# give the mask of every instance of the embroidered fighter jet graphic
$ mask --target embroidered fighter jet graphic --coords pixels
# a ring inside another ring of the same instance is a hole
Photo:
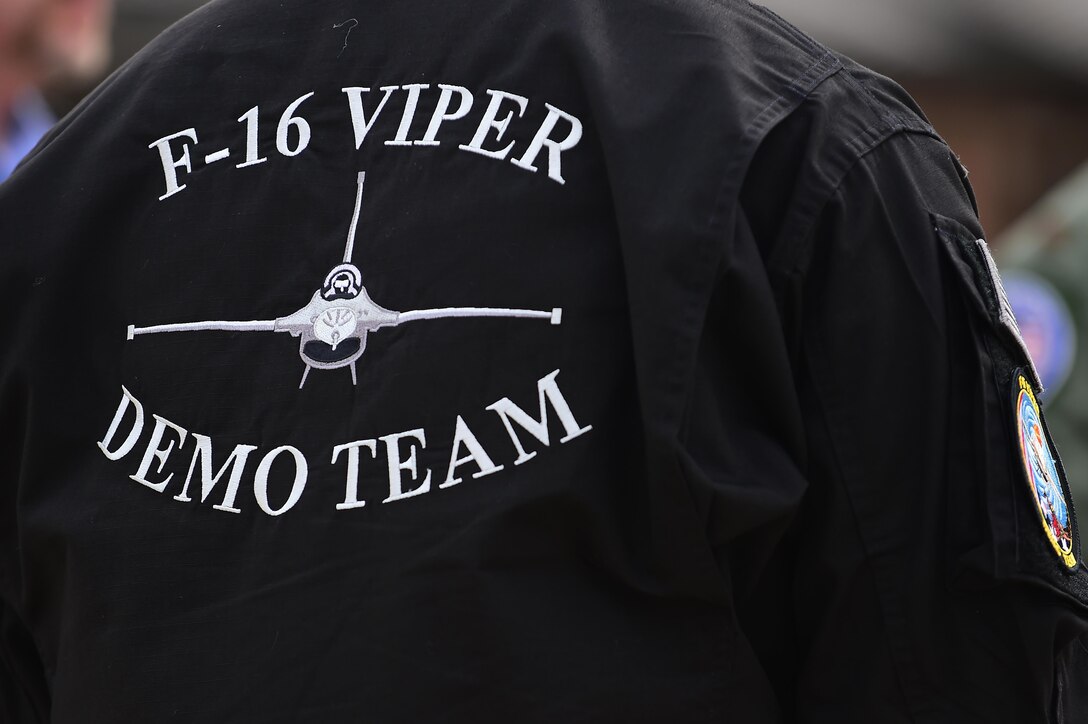
[[[326,370],[349,367],[353,385],[357,384],[356,363],[366,349],[367,334],[383,328],[420,320],[473,317],[507,317],[550,320],[552,326],[561,324],[562,309],[558,307],[548,311],[503,308],[455,307],[396,312],[382,307],[373,301],[363,285],[361,271],[351,262],[363,195],[365,172],[359,172],[355,208],[348,233],[343,262],[333,268],[307,304],[293,313],[273,320],[229,321],[207,321],[146,326],[128,325],[128,339],[150,334],[202,331],[286,332],[300,339],[299,354],[305,366],[299,388],[304,386],[311,369]]]

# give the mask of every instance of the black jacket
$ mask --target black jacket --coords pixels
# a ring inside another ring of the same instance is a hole
[[[495,3],[227,0],[210,4],[157,39],[60,124],[0,192],[0,696],[9,720],[72,722],[1017,722],[1083,721],[1087,679],[1077,673],[1088,592],[1072,510],[1043,426],[1034,421],[1033,373],[1002,304],[961,167],[908,97],[894,84],[831,53],[763,9],[738,0]]]

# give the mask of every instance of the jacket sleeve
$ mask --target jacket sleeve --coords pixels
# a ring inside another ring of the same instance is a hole
[[[1047,431],[1030,410],[1045,406],[988,253],[961,168],[943,143],[931,136],[899,132],[860,157],[829,198],[789,271],[796,314],[796,376],[808,437],[808,493],[795,527],[797,549],[793,587],[800,656],[795,693],[798,722],[1015,722],[1023,724],[1084,721],[1088,681],[1083,635],[1088,627],[1088,571],[1081,561],[1079,534],[1064,473]]]

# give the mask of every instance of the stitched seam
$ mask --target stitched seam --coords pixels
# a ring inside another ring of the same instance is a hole
[[[730,199],[736,196],[743,184],[747,166],[774,123],[786,117],[816,88],[827,78],[841,70],[841,64],[833,54],[825,52],[804,69],[788,86],[795,94],[794,99],[781,94],[773,98],[742,131],[742,138],[746,141],[724,162],[722,177],[717,187],[716,202],[708,220],[708,232],[721,231],[721,224]],[[697,299],[698,306],[689,307],[684,322],[699,331],[695,337],[690,359],[684,368],[685,372],[680,378],[682,388],[671,392],[680,395],[677,423],[678,436],[688,411],[688,402],[691,392],[691,374],[709,302],[704,295]],[[716,270],[714,240],[723,238],[719,234],[709,233],[700,255],[701,263]],[[806,85],[810,88],[803,94],[797,94],[797,89]]]
[[[708,231],[721,231],[720,226],[730,198],[734,198],[743,184],[747,166],[774,123],[788,116],[807,96],[827,79],[843,68],[837,57],[826,50],[786,85],[795,94],[792,99],[781,93],[770,100],[767,104],[742,131],[741,136],[744,141],[724,163],[721,179],[717,186],[716,202],[708,220]],[[687,415],[692,383],[692,371],[707,311],[708,299],[701,295],[696,301],[699,306],[689,306],[684,322],[699,331],[695,337],[690,359],[682,369],[685,373],[679,377],[681,388],[669,391],[680,396],[676,422],[678,437]],[[715,233],[709,233],[700,255],[702,264],[716,270],[714,239],[719,238]],[[808,88],[803,94],[797,91],[802,87]]]
[[[834,183],[828,186],[826,193],[811,198],[818,199],[806,213],[798,215],[797,231],[791,232],[781,243],[781,252],[774,257],[782,257],[781,268],[787,273],[804,275],[802,265],[805,242],[811,239],[813,227],[823,214],[826,207],[841,188],[855,168],[872,153],[886,143],[902,135],[923,135],[944,143],[935,133],[909,128],[897,128],[889,130],[885,135],[873,136],[867,143],[847,156],[848,163],[843,166]],[[870,126],[855,137],[852,141],[874,131],[876,127]],[[777,266],[772,262],[769,267]]]
[[[783,95],[779,95],[766,106],[745,128],[742,135],[749,141],[726,164],[723,178],[718,187],[717,202],[709,221],[711,229],[719,225],[728,197],[731,183],[735,190],[743,185],[747,163],[751,162],[753,155],[751,151],[762,143],[771,127],[772,121],[780,121],[787,117],[806,98],[825,81],[842,70],[841,64],[833,54],[827,52],[819,58],[795,80],[788,84],[789,88],[795,91],[797,103],[791,108],[785,105],[790,101]],[[807,80],[809,84],[807,87],[803,85]],[[746,168],[739,168],[743,163]]]
[[[917,130],[921,132],[931,132],[936,135],[935,129],[925,120],[909,114],[901,114],[891,110],[875,96],[870,88],[856,77],[853,70],[849,68],[844,68],[843,79],[857,90],[860,95],[868,100],[867,106],[872,113],[887,123],[889,129],[906,128]]]
[[[841,64],[833,54],[825,52],[804,69],[788,86],[794,93],[793,99],[782,94],[773,98],[742,131],[744,141],[724,163],[722,176],[717,188],[716,202],[708,220],[708,231],[718,230],[729,201],[743,184],[745,168],[754,155],[754,151],[764,139],[767,131],[775,121],[785,117],[826,78],[841,69]],[[709,303],[708,295],[702,294],[693,297],[684,310],[684,328],[695,330],[689,355],[681,367],[674,367],[679,373],[676,385],[669,386],[667,399],[675,403],[675,433],[680,441],[685,439],[682,430],[688,416],[694,368]],[[720,250],[720,236],[708,232],[707,239],[700,250],[700,263],[716,272],[718,266],[712,262]],[[685,473],[682,477],[697,519],[700,511],[690,481]],[[679,470],[684,471],[684,457],[678,450],[670,458]],[[713,551],[704,529],[703,536],[711,557],[709,564],[714,565]],[[807,83],[810,88],[802,95],[796,91]],[[714,567],[714,575],[721,576],[720,572]],[[719,238],[718,246],[713,242]]]

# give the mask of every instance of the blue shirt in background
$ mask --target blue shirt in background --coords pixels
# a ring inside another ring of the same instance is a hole
[[[7,127],[7,134],[0,137],[0,182],[9,177],[22,158],[30,152],[41,138],[51,127],[56,119],[45,102],[37,92],[31,91],[24,95],[14,106]]]

